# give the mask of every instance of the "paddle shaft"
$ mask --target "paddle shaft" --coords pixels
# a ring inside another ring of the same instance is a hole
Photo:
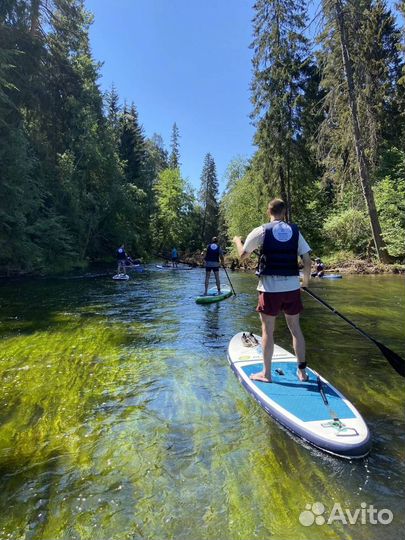
[[[325,394],[323,387],[322,382],[319,376],[318,375],[317,380],[318,388],[325,405],[328,405],[328,401]]]
[[[231,287],[232,291],[234,295],[235,297],[236,295],[236,293],[233,286],[226,269],[225,265],[222,265],[228,280]]]
[[[338,311],[317,295],[306,287],[301,287],[305,292],[329,310],[346,322],[359,333],[364,337],[376,345],[395,370],[403,377],[405,377],[405,360],[398,355],[383,344],[368,334],[345,316]]]

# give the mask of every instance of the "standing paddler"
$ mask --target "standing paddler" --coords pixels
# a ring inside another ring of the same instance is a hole
[[[128,256],[127,256],[124,245],[123,243],[117,250],[117,274],[125,274],[126,276],[126,261]]]
[[[204,296],[208,295],[208,289],[211,271],[214,272],[218,294],[222,293],[221,292],[219,273],[220,261],[223,266],[224,264],[224,259],[222,250],[218,243],[218,238],[213,236],[211,243],[207,247],[205,255],[205,268],[206,272],[205,283],[205,289]]]
[[[176,247],[173,247],[171,253],[171,259],[173,269],[178,267],[178,252]]]
[[[274,340],[273,335],[277,316],[283,310],[293,341],[293,346],[298,363],[297,372],[298,379],[305,382],[308,378],[306,371],[305,350],[305,341],[300,326],[299,316],[303,308],[301,299],[298,256],[302,258],[304,265],[304,275],[302,281],[302,286],[307,287],[309,283],[311,268],[310,248],[300,232],[297,225],[285,222],[286,205],[281,199],[274,199],[269,203],[268,212],[270,222],[254,229],[250,232],[243,245],[240,237],[235,236],[233,240],[235,242],[240,259],[245,259],[256,249],[260,249],[260,258],[258,270],[259,282],[257,289],[259,293],[257,310],[260,316],[262,325],[262,340],[264,367],[262,371],[251,375],[251,379],[266,382],[271,382],[271,364],[274,347]]]

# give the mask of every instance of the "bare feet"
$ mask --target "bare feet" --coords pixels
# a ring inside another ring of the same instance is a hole
[[[307,382],[309,379],[309,377],[305,369],[297,369],[297,375],[298,379],[302,382]]]
[[[268,383],[271,383],[272,381],[271,376],[269,377],[266,376],[264,372],[259,372],[251,375],[250,378],[252,380]]]

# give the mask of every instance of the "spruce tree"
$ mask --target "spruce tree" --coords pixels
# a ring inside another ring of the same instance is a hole
[[[171,139],[171,150],[169,158],[169,164],[170,168],[175,169],[180,167],[180,152],[179,147],[180,149],[179,140],[180,136],[178,127],[176,123],[174,123],[172,128]]]
[[[216,172],[216,168],[214,159],[210,153],[207,153],[205,157],[201,177],[201,185],[199,195],[200,202],[202,210],[201,241],[205,244],[210,241],[213,236],[218,236],[219,213],[218,192],[218,182]]]
[[[145,144],[145,140],[142,127],[139,123],[137,110],[133,102],[129,109],[125,106],[121,117],[120,156],[126,165],[124,165],[127,181],[146,191],[148,187],[145,176],[144,171],[146,157]]]
[[[111,91],[106,92],[105,97],[106,111],[108,123],[111,128],[113,132],[116,143],[117,145],[119,140],[121,127],[120,124],[120,117],[121,107],[119,101],[119,95],[113,83],[110,90]]]

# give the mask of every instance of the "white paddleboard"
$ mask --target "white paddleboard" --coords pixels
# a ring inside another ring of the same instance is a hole
[[[371,437],[367,426],[357,409],[334,387],[314,370],[308,367],[309,382],[299,382],[296,372],[297,368],[296,357],[275,344],[272,362],[272,384],[249,379],[251,374],[262,370],[263,366],[262,358],[261,337],[255,335],[260,345],[247,347],[242,342],[242,332],[237,334],[231,339],[228,349],[228,359],[233,370],[244,387],[256,400],[268,414],[289,430],[313,445],[329,453],[346,458],[362,458],[369,453],[371,445]],[[327,405],[322,397],[326,397]]]
[[[125,281],[129,279],[129,276],[126,274],[117,274],[112,277],[113,280],[120,280]]]

